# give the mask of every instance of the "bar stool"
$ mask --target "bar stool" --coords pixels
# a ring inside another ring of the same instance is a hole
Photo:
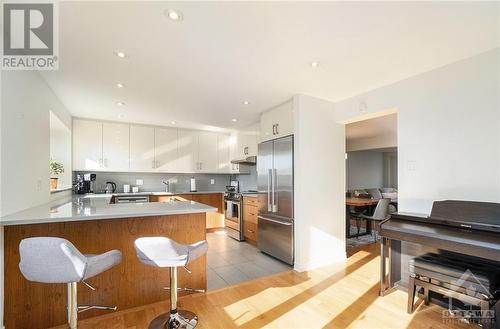
[[[159,316],[152,321],[149,326],[150,329],[169,328],[167,329],[182,328],[194,328],[198,321],[196,314],[190,311],[182,310],[177,310],[177,291],[205,292],[204,290],[188,288],[177,288],[177,267],[184,267],[190,274],[191,272],[186,266],[187,264],[203,255],[207,252],[208,246],[206,239],[190,245],[180,244],[166,237],[144,237],[136,240],[135,245],[137,256],[141,262],[147,265],[164,268],[168,267],[170,271],[170,313],[166,313]]]
[[[24,277],[28,280],[33,282],[48,283],[67,283],[67,308],[68,324],[70,329],[77,329],[77,316],[78,312],[86,311],[91,309],[110,310],[116,310],[116,306],[77,305],[77,283],[81,282],[94,291],[96,289],[84,280],[86,280],[99,274],[107,270],[120,263],[122,258],[121,252],[117,250],[112,250],[102,254],[96,255],[83,255],[72,243],[65,239],[54,237],[36,237],[21,240],[19,248],[20,252],[20,260],[19,267]]]

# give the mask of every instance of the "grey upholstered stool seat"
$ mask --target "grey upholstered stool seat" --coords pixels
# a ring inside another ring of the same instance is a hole
[[[68,324],[71,329],[76,328],[77,324],[77,314],[79,309],[82,311],[90,309],[95,309],[116,310],[117,307],[88,305],[77,306],[77,282],[83,282],[94,291],[94,288],[84,281],[107,270],[120,263],[122,258],[121,252],[117,250],[112,250],[102,254],[96,255],[83,255],[72,243],[65,239],[54,237],[36,237],[22,240],[19,247],[20,251],[20,260],[19,267],[24,277],[28,280],[33,282],[48,283],[66,283],[68,286]]]
[[[193,312],[182,310],[177,310],[177,291],[182,290],[200,292],[204,292],[204,290],[185,288],[177,288],[177,267],[184,267],[192,261],[204,255],[208,249],[208,242],[205,240],[189,245],[180,244],[166,237],[144,237],[136,240],[135,245],[137,255],[140,261],[147,265],[164,268],[166,267],[170,269],[170,313],[166,313],[159,316],[150,323],[149,329],[166,328],[170,329],[179,328],[193,328],[197,325],[198,318]],[[186,268],[189,273],[191,272]]]

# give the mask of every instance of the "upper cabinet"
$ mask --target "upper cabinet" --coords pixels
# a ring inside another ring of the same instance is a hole
[[[217,172],[224,173],[229,173],[231,169],[231,165],[230,163],[231,159],[231,155],[230,148],[231,144],[232,136],[220,134],[218,135],[217,146],[218,148],[217,152],[218,156],[218,163]]]
[[[172,128],[154,128],[155,154],[155,167],[156,171],[163,172],[174,172],[178,171],[178,129]]]
[[[198,132],[198,146],[197,171],[199,172],[214,173],[218,172],[218,137],[216,133],[208,132]]]
[[[129,170],[129,135],[130,125],[127,124],[111,123],[104,122],[102,125],[102,169],[110,171],[125,171]]]
[[[73,170],[102,170],[103,162],[102,149],[103,125],[101,122],[76,119],[73,122]]]
[[[282,137],[293,134],[293,124],[294,126],[293,117],[293,101],[291,100],[276,107],[268,111],[261,114],[261,132],[260,137],[261,141],[265,141],[274,139]]]
[[[130,125],[130,171],[147,172],[155,171],[156,166],[155,159],[155,131],[154,127]]]
[[[238,159],[244,159],[248,157],[257,155],[257,135],[254,133],[248,132],[239,132],[237,139],[237,155]]]
[[[81,171],[112,171],[190,173],[224,173],[231,174],[246,173],[249,169],[242,169],[236,164],[230,164],[231,160],[242,159],[257,153],[257,142],[255,134],[244,134],[239,140],[237,135],[217,134],[219,133],[164,127],[157,127],[108,122],[100,122],[91,120],[73,119],[73,162],[74,170]]]
[[[198,167],[198,131],[185,130],[181,129],[178,133],[178,167],[179,171],[191,173],[196,171]]]

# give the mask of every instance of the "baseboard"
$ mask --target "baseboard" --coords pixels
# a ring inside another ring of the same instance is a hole
[[[321,267],[333,265],[337,263],[344,262],[347,258],[346,252],[342,254],[336,255],[332,255],[331,257],[319,259],[314,259],[309,261],[305,263],[300,263],[296,261],[294,264],[294,268],[297,272],[301,272],[313,270]]]
[[[222,231],[224,231],[224,227],[218,227],[214,228],[208,228],[206,229],[206,233],[212,233]]]

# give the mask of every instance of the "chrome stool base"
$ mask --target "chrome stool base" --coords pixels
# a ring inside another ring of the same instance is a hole
[[[149,329],[176,329],[181,328],[190,329],[195,328],[198,322],[198,319],[196,314],[192,312],[183,310],[179,310],[174,314],[166,313],[162,314],[154,319],[149,325]]]

